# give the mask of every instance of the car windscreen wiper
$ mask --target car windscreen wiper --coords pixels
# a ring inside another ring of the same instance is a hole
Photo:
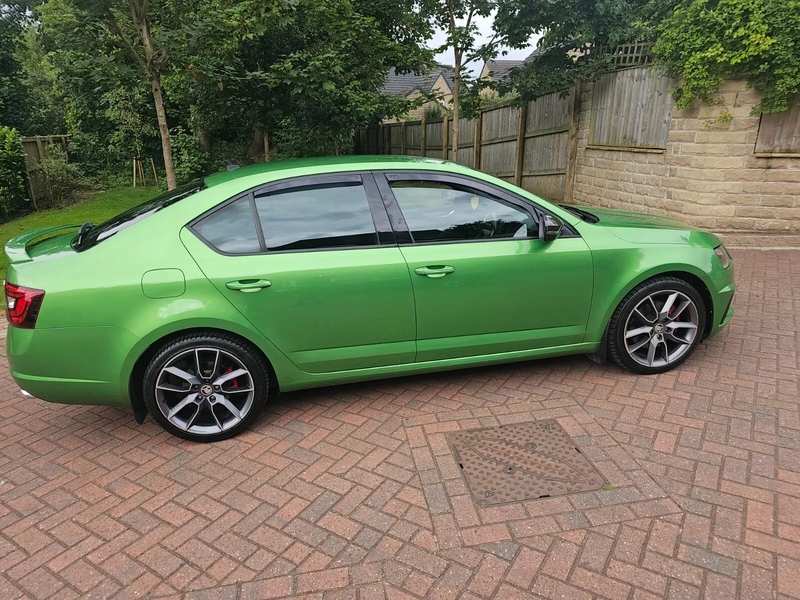
[[[601,220],[597,216],[589,212],[571,205],[561,204],[559,206],[564,209],[574,214],[586,222],[597,223]]]

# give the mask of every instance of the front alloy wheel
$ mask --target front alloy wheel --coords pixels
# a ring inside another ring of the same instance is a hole
[[[685,361],[700,343],[705,326],[705,307],[702,299],[696,290],[684,281],[670,277],[662,277],[646,282],[632,291],[622,302],[612,318],[609,334],[609,349],[614,360],[623,367],[638,373],[646,374],[666,371]]]
[[[151,414],[168,431],[180,437],[196,441],[215,441],[231,437],[247,427],[256,417],[265,403],[268,389],[269,372],[259,354],[232,336],[193,334],[178,339],[156,355],[149,365],[144,377],[145,401]]]

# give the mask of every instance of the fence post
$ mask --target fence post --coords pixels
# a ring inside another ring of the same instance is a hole
[[[427,152],[427,125],[425,116],[423,116],[421,120],[420,144],[421,156],[425,157]]]
[[[400,151],[401,155],[406,155],[406,122],[407,121],[403,120],[400,125],[401,145]]]
[[[449,151],[448,153],[449,146],[448,142],[449,134],[449,118],[446,114],[443,118],[442,127],[442,138],[443,142],[442,157],[443,160],[448,160],[449,156]]]
[[[34,187],[32,180],[31,174],[32,173],[28,172],[28,186],[30,191],[31,201],[34,207],[34,211],[38,211],[38,207],[37,205]]]
[[[581,80],[577,80],[571,91],[573,96],[571,106],[569,131],[564,196],[563,201],[567,203],[572,203],[574,195],[574,184],[576,169],[578,142],[578,134],[581,100],[582,84]]]
[[[515,164],[514,179],[514,185],[521,186],[524,156],[525,132],[527,120],[528,103],[525,103],[519,110],[519,117],[517,137],[517,148]]]
[[[481,151],[482,131],[483,111],[481,110],[475,120],[474,127],[475,125],[474,136],[473,159],[473,168],[480,171],[481,165]]]

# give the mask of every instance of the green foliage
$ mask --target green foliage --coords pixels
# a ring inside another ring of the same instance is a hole
[[[209,158],[207,154],[200,151],[196,137],[189,134],[181,127],[176,127],[171,130],[170,134],[172,142],[173,157],[175,162],[175,172],[178,185],[192,181],[206,174],[206,166]]]
[[[761,94],[761,104],[753,112],[781,112],[788,109],[793,96],[800,91],[800,0],[684,0],[673,14],[659,26],[660,37],[654,51],[660,63],[667,66],[672,74],[682,77],[682,82],[675,90],[676,104],[681,108],[687,108],[697,99],[712,103],[724,76],[737,76],[747,78],[750,85]]]
[[[445,111],[439,103],[434,103],[436,104],[431,104],[424,109],[424,115],[426,120],[432,120],[441,119],[445,115]]]
[[[27,100],[25,87],[22,82],[22,73],[21,66],[15,52],[23,30],[25,21],[25,7],[15,3],[4,4],[0,5],[0,124],[25,130],[27,125],[25,117],[25,112],[22,108]]]
[[[88,183],[78,165],[69,161],[67,154],[60,145],[53,144],[46,146],[45,156],[40,162],[40,166],[51,193],[38,201],[39,208],[53,208],[66,206],[75,202],[79,197],[80,193],[86,190]]]
[[[105,117],[109,120],[113,127],[112,132],[108,138],[108,150],[126,161],[134,155],[140,156],[150,148],[159,137],[153,112],[152,101],[144,85],[123,88],[115,88],[102,95],[102,103]]]
[[[66,133],[66,110],[65,97],[58,71],[50,61],[38,27],[32,22],[27,25],[19,38],[15,53],[20,65],[21,73],[21,82],[26,100],[24,106],[19,106],[19,114],[23,115],[26,123],[25,136],[61,134]]]
[[[639,41],[652,41],[655,37],[657,24],[670,13],[678,0],[507,0],[500,3],[494,25],[499,37],[506,45],[517,48],[524,48],[532,34],[541,35],[537,53],[528,63],[511,71],[506,81],[489,84],[503,94],[518,92],[520,101],[527,101],[547,93],[567,88],[578,79],[592,81],[608,70],[609,57],[586,51],[595,46],[612,46]]]
[[[406,45],[396,42],[375,17],[358,12],[351,0],[297,0],[285,13],[286,17],[272,32],[244,45],[244,67],[252,83],[253,104],[262,116],[260,125],[275,133],[272,137],[283,156],[304,156],[351,152],[354,128],[358,125],[378,120],[381,116],[403,114],[409,105],[401,98],[384,96],[379,91],[391,66],[408,63],[410,53]],[[416,52],[421,57],[428,53]]]
[[[215,171],[227,158],[241,165],[264,156],[258,142],[266,131],[285,156],[348,152],[355,126],[407,112],[409,104],[400,98],[383,96],[379,92],[389,68],[417,69],[431,59],[431,52],[421,45],[430,32],[428,20],[413,10],[417,0],[269,0],[149,0],[148,17],[154,45],[153,68],[160,72],[169,129],[181,128],[185,136],[178,139],[173,158],[187,165],[186,173],[196,172],[198,162]],[[150,83],[134,57],[146,54],[131,20],[129,2],[120,0],[48,0],[36,8],[43,48],[63,90],[64,120],[72,137],[71,151],[93,177],[107,177],[116,172],[129,173],[131,155],[160,156],[161,145]]]
[[[0,125],[0,210],[5,221],[12,215],[27,209],[27,194],[26,190],[27,180],[25,162],[25,157],[19,135],[16,130]]]

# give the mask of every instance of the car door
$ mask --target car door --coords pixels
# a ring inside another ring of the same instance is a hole
[[[296,179],[258,189],[227,202],[191,223],[181,234],[185,244],[211,283],[259,330],[295,364],[307,372],[322,373],[415,362],[415,323],[413,293],[407,266],[396,242],[371,175],[366,176],[369,194],[359,173]]]
[[[387,172],[376,176],[412,278],[416,307],[417,329],[417,362],[553,347],[581,343],[585,334],[593,287],[592,253],[578,234],[567,227],[556,241],[545,243],[538,238],[538,221],[543,213],[541,208],[502,189],[469,177],[428,172],[415,173]]]

